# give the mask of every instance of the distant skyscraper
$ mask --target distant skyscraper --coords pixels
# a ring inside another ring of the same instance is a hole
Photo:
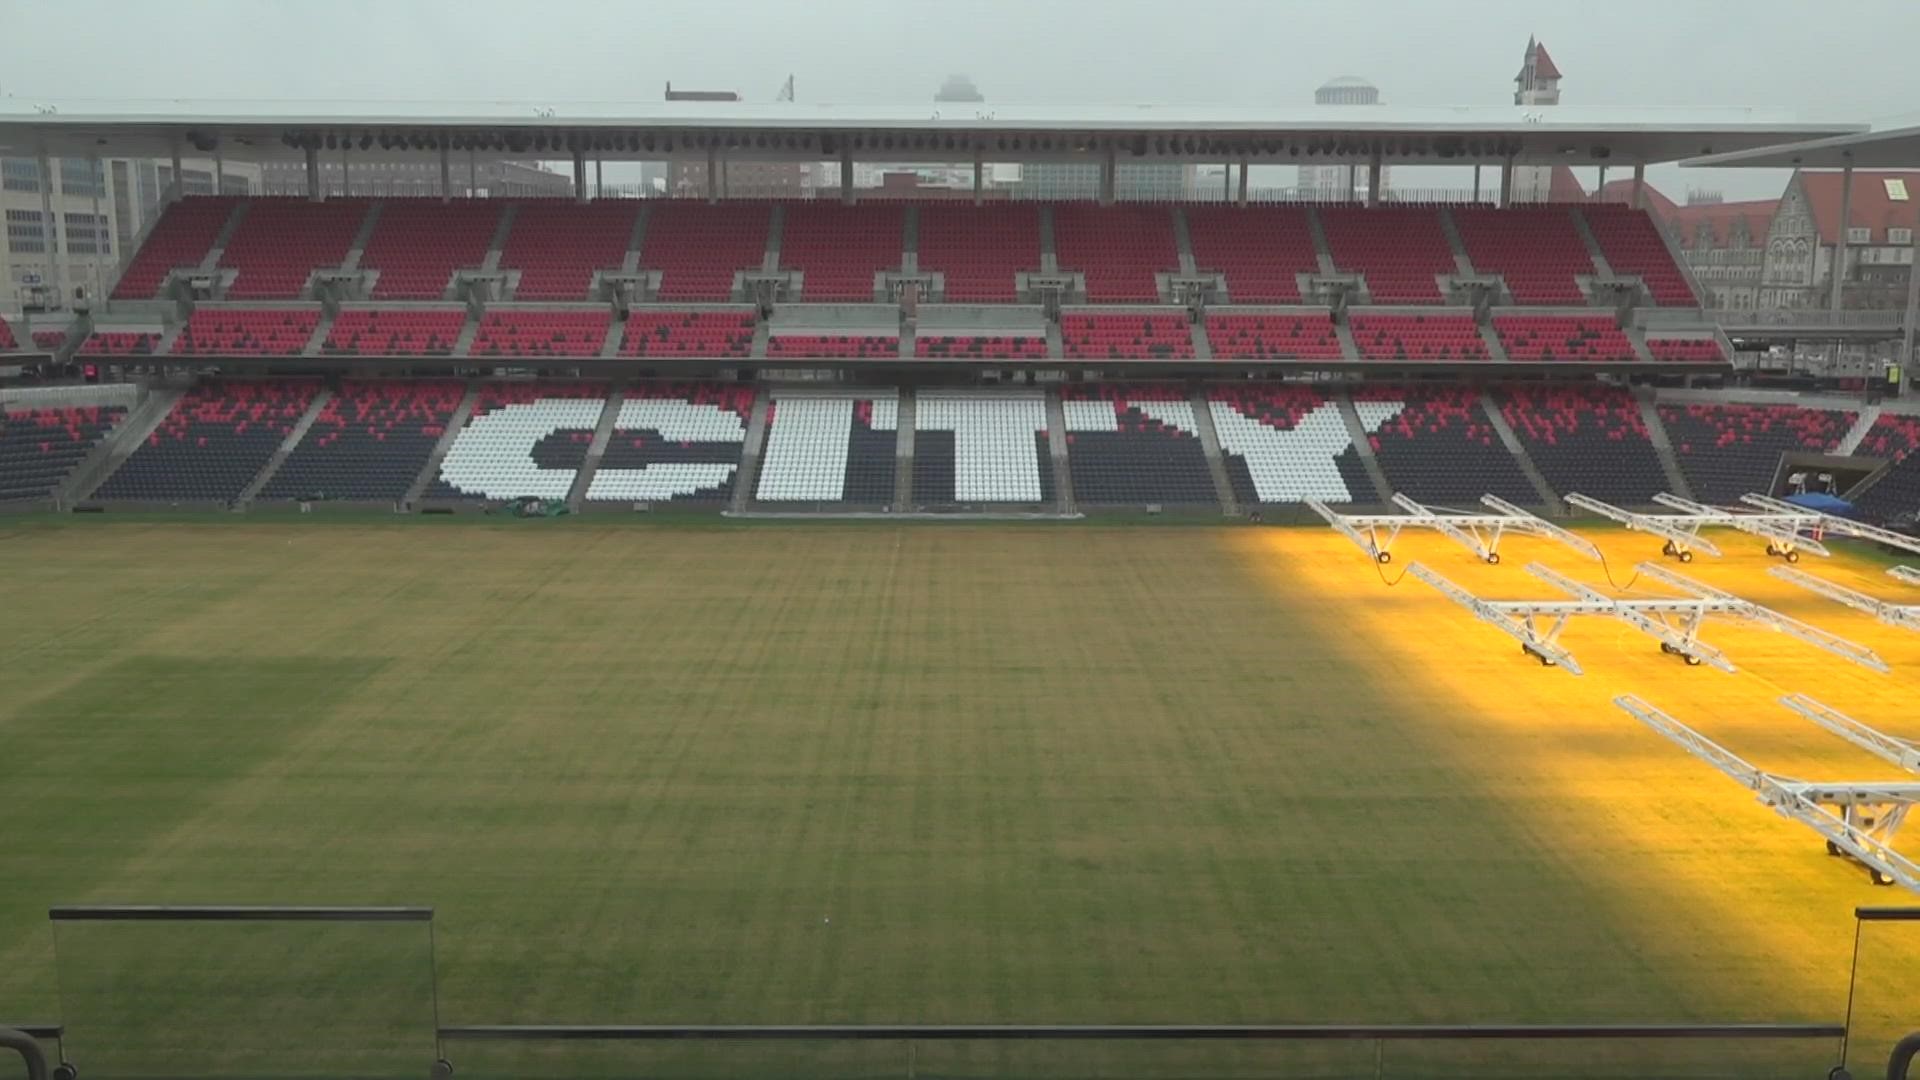
[[[1363,197],[1368,172],[1363,163],[1356,162],[1349,164],[1319,164],[1299,166],[1297,184],[1301,197],[1319,200],[1337,200]],[[1355,76],[1343,76],[1329,81],[1315,91],[1315,106],[1377,106],[1382,104],[1378,88],[1365,79]],[[1390,187],[1388,180],[1390,168],[1383,166],[1381,174],[1383,193]]]

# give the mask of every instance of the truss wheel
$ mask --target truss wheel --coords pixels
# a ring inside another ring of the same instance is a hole
[[[1783,553],[1784,559],[1789,563],[1796,563],[1800,561],[1800,556],[1797,550],[1789,550]]]
[[[1825,848],[1828,855],[1834,857],[1840,857],[1843,853],[1837,844],[1828,839],[1825,843]]]
[[[1662,554],[1671,556],[1676,554],[1675,547],[1671,539],[1663,543]]]
[[[1672,645],[1666,642],[1661,642],[1659,646],[1663,654],[1672,654],[1677,651]]]
[[[1766,553],[1769,557],[1780,555],[1781,553],[1774,543],[1769,542],[1766,549]]]
[[[69,1062],[62,1062],[51,1071],[52,1080],[77,1080],[79,1074],[77,1068]]]
[[[1827,1080],[1853,1080],[1852,1074],[1843,1066],[1836,1066],[1827,1073]]]
[[[1881,887],[1891,887],[1896,883],[1892,875],[1884,873],[1876,869],[1869,868],[1869,876],[1871,884]]]
[[[1501,558],[1498,552],[1494,551],[1487,554],[1485,561],[1490,565],[1500,565]]]
[[[1383,550],[1378,552],[1375,557],[1378,563],[1383,565],[1392,563],[1392,555],[1390,551]]]
[[[1689,550],[1680,550],[1677,557],[1681,563],[1686,564],[1693,562],[1693,553]]]
[[[434,1080],[446,1080],[454,1075],[454,1067],[448,1059],[442,1058],[436,1060],[431,1068],[430,1075]]]
[[[1684,660],[1687,666],[1700,666],[1702,662],[1701,658],[1696,655],[1690,654],[1684,654]]]

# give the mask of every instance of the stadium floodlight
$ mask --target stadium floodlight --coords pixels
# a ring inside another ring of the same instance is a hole
[[[1888,625],[1920,632],[1920,605],[1901,605],[1882,600],[1799,570],[1787,567],[1774,567],[1770,572],[1773,576],[1872,616]]]
[[[1888,575],[1908,584],[1920,585],[1920,569],[1902,566],[1898,566],[1887,569]]]
[[[1650,563],[1638,564],[1638,572],[1688,594],[1680,597],[1611,597],[1537,562],[1526,565],[1526,573],[1566,595],[1543,600],[1494,600],[1478,597],[1416,562],[1408,571],[1478,617],[1520,641],[1525,654],[1578,675],[1583,670],[1557,639],[1572,618],[1595,616],[1613,618],[1655,639],[1664,654],[1679,656],[1689,666],[1710,666],[1729,673],[1738,671],[1722,650],[1701,640],[1700,631],[1709,618],[1719,617],[1751,622],[1788,635],[1882,674],[1889,670],[1885,662],[1866,647]]]
[[[1740,502],[1780,517],[1800,519],[1803,523],[1802,528],[1881,544],[1885,546],[1920,555],[1920,538],[1830,514],[1811,510],[1768,496],[1750,493],[1741,497]]]
[[[1834,734],[1910,773],[1920,774],[1920,742],[1886,734],[1802,694],[1789,694],[1780,699],[1781,704]]]
[[[1721,554],[1716,546],[1699,536],[1699,522],[1684,526],[1674,523],[1672,516],[1638,514],[1578,493],[1565,495],[1564,500],[1568,505],[1614,520],[1630,529],[1661,537],[1666,542],[1662,553],[1674,556],[1684,563],[1692,561],[1695,550],[1717,557]]]
[[[1847,855],[1868,870],[1871,882],[1887,887],[1896,883],[1920,893],[1920,864],[1892,847],[1911,806],[1920,801],[1920,784],[1893,782],[1812,782],[1767,772],[1636,696],[1624,695],[1613,699],[1616,706],[1755,793],[1761,802],[1783,816],[1806,825],[1824,838],[1829,855]]]
[[[1590,558],[1600,559],[1600,551],[1588,541],[1521,508],[1490,494],[1483,496],[1481,502],[1498,513],[1463,513],[1426,506],[1399,492],[1391,500],[1404,514],[1347,515],[1334,510],[1321,500],[1308,499],[1306,505],[1378,563],[1391,563],[1393,545],[1404,528],[1424,528],[1433,530],[1459,543],[1485,562],[1496,565],[1501,561],[1499,546],[1503,535],[1514,533],[1554,540]]]

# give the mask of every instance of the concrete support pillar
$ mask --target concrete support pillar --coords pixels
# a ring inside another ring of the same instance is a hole
[[[1596,193],[1603,191],[1606,185],[1607,177],[1607,166],[1603,163],[1598,166],[1596,189]]]
[[[1473,200],[1476,204],[1480,200],[1482,188],[1482,166],[1477,162],[1473,168]]]
[[[597,156],[595,160],[595,172],[594,195],[595,199],[604,198],[604,158]]]
[[[1368,168],[1368,182],[1367,205],[1371,207],[1376,207],[1380,204],[1381,184],[1383,173],[1383,161],[1382,152],[1376,148],[1372,153]]]
[[[1853,169],[1851,154],[1847,154],[1842,173],[1841,209],[1830,273],[1831,289],[1830,306],[1833,311],[1839,311],[1842,306],[1842,287],[1845,275],[1850,221]]]
[[[326,190],[320,186],[320,147],[310,145],[307,149],[307,202],[318,202],[327,197]],[[176,156],[174,168],[179,168],[178,163],[180,159]],[[173,174],[177,179],[180,173]]]
[[[1644,208],[1645,171],[1645,163],[1635,163],[1631,195],[1631,204],[1634,209]]]
[[[216,195],[225,194],[223,150],[216,144],[213,154],[214,168],[214,186]]]
[[[1223,187],[1222,192],[1223,202],[1231,202],[1233,198],[1233,171],[1231,163],[1223,163]]]
[[[1917,326],[1920,326],[1920,229],[1914,229],[1913,242],[1910,248],[1909,278],[1903,327],[1902,348],[1899,361],[1903,377],[1913,369],[1913,353],[1915,345]]]
[[[59,218],[55,215],[52,192],[55,177],[48,154],[43,145],[38,156],[39,184],[43,241],[49,269],[48,284],[56,305],[65,306],[66,301],[63,270],[63,244]]]
[[[350,169],[350,154],[349,143],[343,138],[341,145],[342,196],[351,196]]]
[[[1501,163],[1500,184],[1498,206],[1503,209],[1510,207],[1515,176],[1515,158],[1510,155]]]
[[[973,202],[975,206],[983,205],[983,150],[976,145],[973,158]]]
[[[584,204],[588,199],[585,168],[585,155],[584,150],[574,149],[573,154],[574,188],[575,203]]]
[[[172,186],[169,196],[169,200],[178,200],[184,193],[182,156],[179,140],[174,138],[171,150]],[[313,151],[309,150],[310,156]]]
[[[439,146],[440,192],[443,204],[449,202],[451,198],[450,159],[450,149],[449,140],[442,135]]]
[[[1347,166],[1346,187],[1346,195],[1345,202],[1352,203],[1359,201],[1358,188],[1358,164],[1351,164]]]
[[[840,157],[840,200],[843,205],[853,205],[855,201],[853,159],[851,143],[843,138]]]
[[[1115,146],[1109,141],[1105,149],[1101,165],[1099,203],[1104,206],[1111,206],[1116,202],[1117,176],[1117,162]]]
[[[707,148],[705,184],[708,204],[717,204],[719,197],[719,167],[717,146],[710,144]]]
[[[477,195],[478,191],[477,176],[477,152],[470,147],[469,154],[469,183],[468,187],[470,195]]]
[[[1249,166],[1247,162],[1241,161],[1238,172],[1238,191],[1237,202],[1239,206],[1246,207],[1248,200]]]

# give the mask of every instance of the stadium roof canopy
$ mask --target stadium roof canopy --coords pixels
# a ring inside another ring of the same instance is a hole
[[[1618,110],[1559,107],[1406,107],[1038,106],[936,103],[883,106],[685,102],[456,103],[452,102],[105,100],[52,102],[0,99],[0,151],[16,155],[164,157],[172,153],[220,153],[235,160],[301,159],[307,146],[329,149],[346,145],[387,158],[435,158],[440,146],[534,159],[565,158],[575,150],[613,161],[705,156],[711,147],[740,158],[821,160],[849,152],[861,159],[954,161],[956,152],[999,160],[1091,160],[1112,148],[1118,161],[1303,161],[1309,158],[1368,159],[1377,149],[1386,162],[1495,163],[1510,155],[1523,162],[1651,164],[1865,131],[1865,124],[1812,122],[1758,110]]]
[[[1822,168],[1907,169],[1920,167],[1920,126],[1908,126],[1785,143],[1777,146],[1737,150],[1729,148],[1682,162],[1689,167],[1737,167]]]

